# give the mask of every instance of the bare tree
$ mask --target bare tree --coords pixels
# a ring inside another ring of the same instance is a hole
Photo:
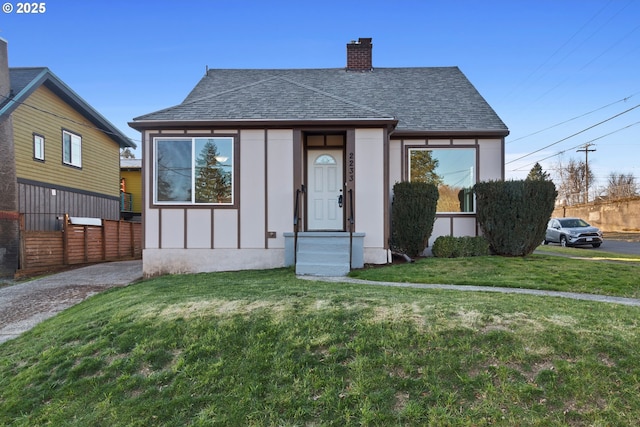
[[[628,174],[611,172],[608,178],[607,186],[605,190],[605,198],[611,200],[615,200],[637,196],[638,196],[639,192],[638,184],[634,175],[630,173]]]
[[[586,176],[587,170],[585,162],[571,159],[566,165],[562,165],[559,161],[556,170],[559,182],[557,186],[558,194],[558,199],[566,205],[570,205],[587,202],[588,189],[586,188],[587,182],[593,183],[594,179],[593,172],[590,170],[588,171],[589,177]]]

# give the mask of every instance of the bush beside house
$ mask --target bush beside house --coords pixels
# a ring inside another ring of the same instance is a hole
[[[470,257],[473,256],[485,256],[490,254],[488,241],[483,236],[477,236],[473,237],[469,236],[456,237],[452,236],[440,236],[435,241],[433,245],[432,252],[435,257],[444,258]]]
[[[390,246],[392,251],[410,256],[418,256],[423,252],[432,233],[435,220],[436,208],[439,195],[437,185],[423,182],[407,182],[397,182],[393,188],[394,196],[391,213],[392,225]]]
[[[553,210],[557,192],[553,182],[541,180],[522,180],[520,181],[491,181],[478,183],[473,187],[476,194],[478,222],[484,236],[489,242],[491,248],[496,254],[506,256],[525,256],[531,254],[544,238],[547,224]]]

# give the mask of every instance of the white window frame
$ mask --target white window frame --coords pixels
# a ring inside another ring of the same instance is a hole
[[[82,166],[82,136],[67,130],[63,130],[62,135],[62,154],[63,164],[79,168],[83,167]],[[66,143],[67,145],[67,135],[68,137],[69,150],[69,154],[67,157]]]
[[[42,135],[33,132],[33,156],[34,160],[45,161],[45,137]]]

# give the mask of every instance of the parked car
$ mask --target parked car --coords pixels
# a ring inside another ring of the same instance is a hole
[[[603,234],[598,228],[592,226],[582,219],[578,218],[552,218],[548,224],[545,237],[544,244],[553,243],[558,243],[562,246],[573,246],[590,245],[595,248],[600,247],[603,242]]]

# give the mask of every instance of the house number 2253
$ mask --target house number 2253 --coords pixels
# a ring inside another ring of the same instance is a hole
[[[348,179],[349,183],[354,181],[355,167],[355,156],[353,152],[349,152],[348,155]]]

